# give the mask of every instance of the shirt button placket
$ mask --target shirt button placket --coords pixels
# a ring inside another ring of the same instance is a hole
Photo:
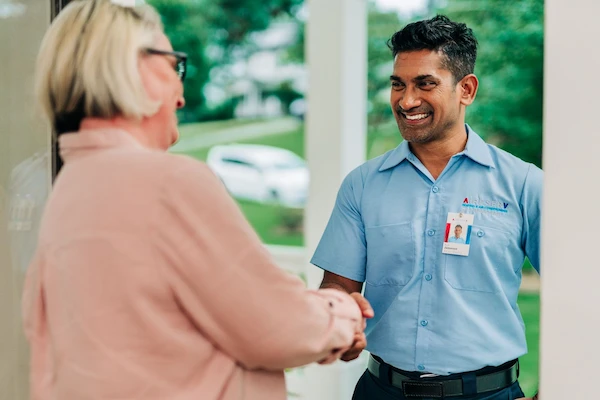
[[[438,237],[436,237],[438,222],[434,215],[436,215],[439,203],[442,199],[439,195],[440,189],[437,185],[433,185],[430,189],[429,202],[428,207],[426,225],[430,227],[425,231],[425,241],[426,255],[433,248],[437,246]],[[421,328],[417,334],[417,360],[423,362],[428,360],[424,357],[427,347],[427,338],[430,333],[428,328],[430,321],[421,317],[418,321],[418,326]],[[430,282],[434,279],[431,270],[433,268],[434,262],[430,255],[425,257],[425,272],[423,276],[426,282]],[[429,296],[423,295],[420,309],[424,312],[423,316],[428,315],[430,306],[426,300]],[[434,286],[427,285],[422,288],[424,294],[434,290]],[[420,371],[426,371],[425,364],[418,364],[416,368]]]

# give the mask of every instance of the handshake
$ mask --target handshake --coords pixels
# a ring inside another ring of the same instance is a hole
[[[354,299],[361,310],[363,318],[363,328],[360,333],[356,333],[351,348],[349,349],[341,355],[340,359],[344,361],[350,361],[356,359],[366,347],[367,343],[366,337],[364,333],[364,329],[366,325],[366,319],[374,318],[374,312],[369,302],[358,292],[354,292],[349,295]]]

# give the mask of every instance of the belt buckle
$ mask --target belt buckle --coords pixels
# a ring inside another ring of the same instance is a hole
[[[444,385],[440,382],[426,382],[412,381],[402,381],[402,388],[404,396],[408,398],[440,398],[440,399],[444,397]]]

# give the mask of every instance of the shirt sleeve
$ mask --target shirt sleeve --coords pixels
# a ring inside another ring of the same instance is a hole
[[[358,167],[345,178],[339,190],[334,208],[323,235],[312,258],[311,263],[325,270],[355,281],[364,282],[366,271],[366,243],[364,226],[359,207],[363,186],[361,171]]]
[[[531,262],[533,266],[539,274],[541,270],[540,259],[541,216],[543,184],[543,171],[531,163],[525,181],[521,199],[521,205],[523,212],[523,231],[522,244],[526,254]]]
[[[223,351],[246,367],[276,370],[303,365],[315,361],[332,361],[352,344],[354,335],[363,328],[362,315],[355,301],[347,294],[334,290],[308,291],[301,280],[276,266],[271,257],[219,180],[204,164],[187,159],[184,167],[169,175],[163,194],[162,209],[157,228],[157,245],[161,265],[178,301],[198,330]]]

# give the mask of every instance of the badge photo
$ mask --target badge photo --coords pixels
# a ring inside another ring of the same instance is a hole
[[[470,248],[470,241],[474,217],[474,214],[458,213],[448,213],[442,253],[446,254],[462,256],[468,256]]]

